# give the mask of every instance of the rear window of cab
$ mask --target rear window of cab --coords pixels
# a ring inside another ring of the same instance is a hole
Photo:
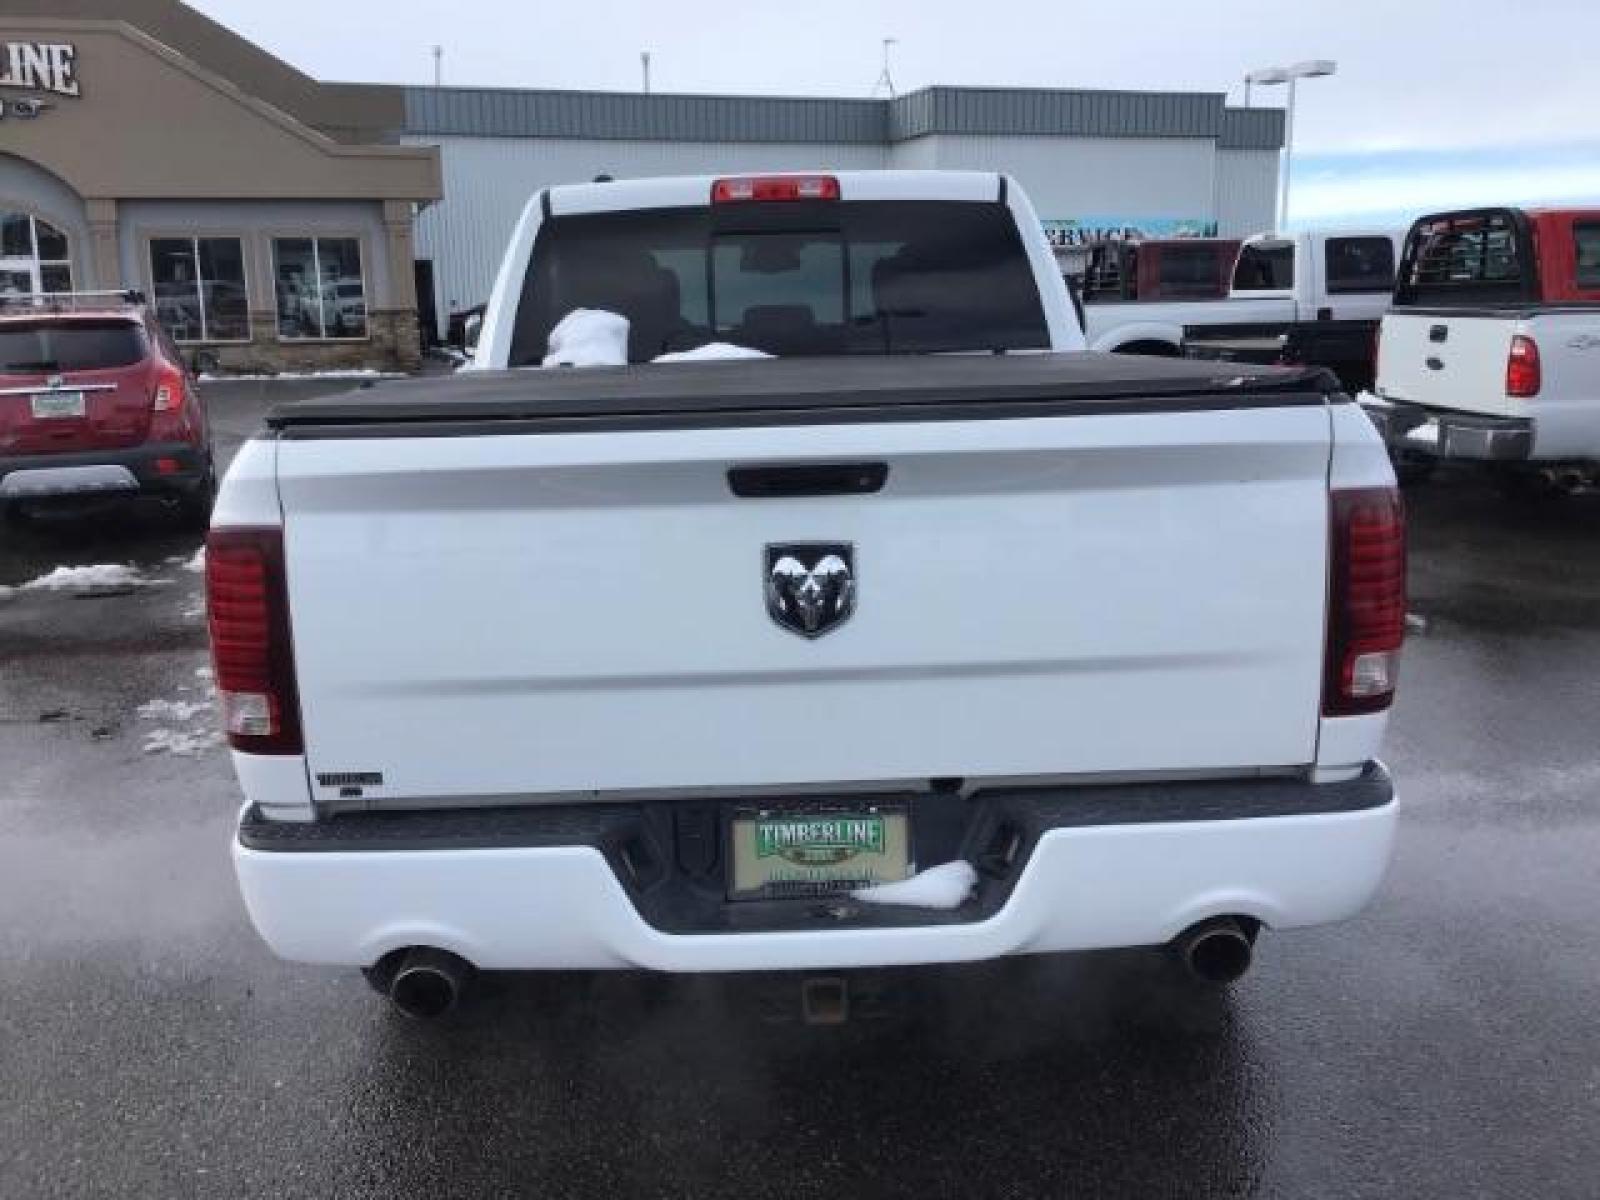
[[[1487,305],[1522,302],[1532,294],[1537,274],[1525,225],[1511,210],[1486,210],[1425,218],[1415,224],[1409,234],[1395,295],[1395,305]]]
[[[722,341],[785,356],[1049,349],[1049,332],[1033,271],[1010,209],[1001,203],[926,201],[803,201],[637,210],[555,217],[540,227],[516,318],[509,365],[537,364],[545,357],[550,329],[575,308],[605,309],[629,318],[629,361],[645,363],[658,355]]]
[[[93,320],[75,318],[70,320],[0,321],[0,374],[27,374],[112,369],[134,365],[143,360],[149,351],[144,329],[138,322],[119,319]]]

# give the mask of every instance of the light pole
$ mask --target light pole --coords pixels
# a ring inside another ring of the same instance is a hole
[[[1292,175],[1292,164],[1295,120],[1296,84],[1300,79],[1330,76],[1336,72],[1336,63],[1330,59],[1306,60],[1286,67],[1272,67],[1249,72],[1245,77],[1247,108],[1251,84],[1272,85],[1287,83],[1289,89],[1287,105],[1285,143],[1280,185],[1276,232],[1283,232],[1287,224],[1287,216]]]

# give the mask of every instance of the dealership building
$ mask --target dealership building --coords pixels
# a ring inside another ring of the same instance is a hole
[[[596,178],[800,169],[934,168],[1006,171],[1026,187],[1053,240],[1067,245],[1112,234],[1239,236],[1271,227],[1283,127],[1281,110],[1228,108],[1222,94],[933,87],[886,99],[791,98],[390,86],[316,81],[176,0],[7,0],[0,16],[0,292],[137,287],[151,296],[177,341],[237,371],[415,366],[423,338],[441,333],[449,316],[486,300],[503,247],[526,200],[544,186]]]

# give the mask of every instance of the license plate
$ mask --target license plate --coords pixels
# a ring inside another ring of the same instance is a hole
[[[849,810],[755,810],[736,812],[730,824],[730,899],[765,899],[828,894],[907,878],[911,868],[909,816],[905,809],[871,805]]]
[[[83,417],[86,411],[84,392],[78,391],[57,391],[46,393],[36,393],[31,396],[31,404],[32,414],[35,419],[49,419]]]

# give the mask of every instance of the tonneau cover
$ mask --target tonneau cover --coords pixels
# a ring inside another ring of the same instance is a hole
[[[477,371],[368,385],[344,394],[282,405],[268,413],[267,424],[287,437],[460,432],[487,422],[509,422],[527,429],[594,429],[666,426],[982,418],[1080,410],[1210,409],[1323,403],[1340,385],[1321,368],[1287,368],[1094,353],[822,357],[651,364],[622,367]]]

